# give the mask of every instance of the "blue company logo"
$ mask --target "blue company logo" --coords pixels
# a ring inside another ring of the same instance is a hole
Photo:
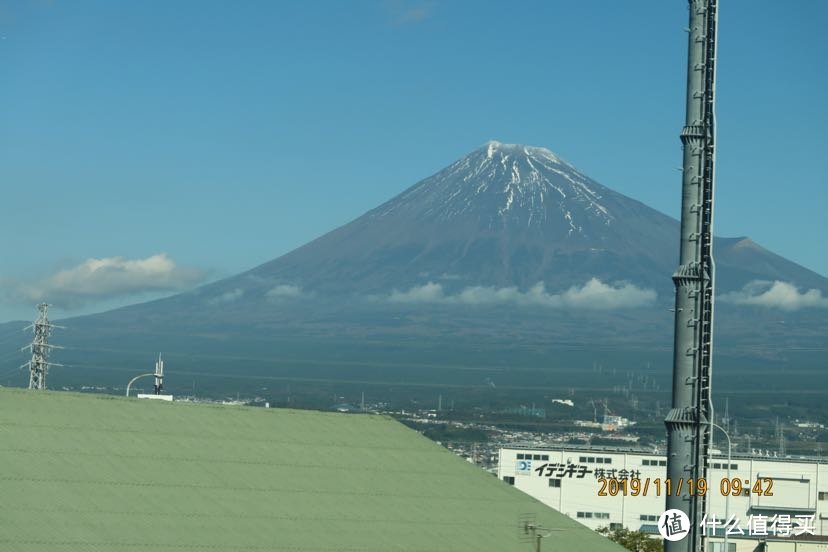
[[[523,460],[518,460],[516,466],[516,471],[521,472],[530,472],[531,470],[531,461]]]
[[[662,513],[658,521],[658,529],[661,536],[668,541],[679,541],[683,539],[689,534],[690,524],[689,518],[685,512],[677,509],[671,509]]]

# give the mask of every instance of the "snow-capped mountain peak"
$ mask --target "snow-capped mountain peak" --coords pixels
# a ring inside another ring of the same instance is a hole
[[[376,217],[397,216],[417,210],[417,218],[428,220],[449,220],[472,217],[485,228],[496,229],[511,226],[530,228],[556,228],[560,237],[594,234],[594,226],[610,226],[616,216],[612,211],[611,195],[617,195],[590,179],[556,154],[546,148],[490,141],[443,170],[419,183],[373,212]]]
[[[517,155],[521,154],[529,156],[535,156],[542,157],[554,163],[562,164],[571,167],[568,163],[559,157],[553,152],[547,148],[532,146],[528,146],[520,144],[507,144],[494,140],[490,140],[483,146],[486,148],[487,158],[492,159],[498,151],[503,155]]]

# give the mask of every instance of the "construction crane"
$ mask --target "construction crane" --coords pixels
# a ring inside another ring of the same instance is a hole
[[[665,420],[668,436],[667,478],[676,482],[705,478],[710,445],[712,416],[711,390],[714,287],[713,233],[715,148],[715,88],[718,0],[689,0],[689,26],[686,109],[686,122],[680,136],[683,147],[682,195],[679,266],[673,277],[676,291],[675,302],[672,407]],[[686,482],[679,494],[666,496],[666,508],[680,510],[688,516],[690,522],[685,539],[665,541],[665,552],[705,552],[706,544],[699,525],[705,512],[706,500],[704,496],[689,493]]]

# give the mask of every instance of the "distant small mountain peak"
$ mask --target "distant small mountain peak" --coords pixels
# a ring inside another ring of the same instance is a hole
[[[764,249],[748,237],[743,236],[738,238],[736,242],[733,246],[734,248],[747,249],[751,249],[760,251]]]

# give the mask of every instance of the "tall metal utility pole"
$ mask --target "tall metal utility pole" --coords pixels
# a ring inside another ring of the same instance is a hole
[[[161,357],[161,353],[159,353],[158,360],[156,361],[154,374],[155,378],[154,383],[154,395],[160,395],[162,391],[163,385],[163,373],[164,365],[163,361]]]
[[[28,349],[32,355],[31,360],[23,366],[28,366],[30,373],[29,389],[46,389],[46,378],[49,366],[61,366],[58,364],[48,362],[49,354],[52,348],[60,348],[49,344],[48,340],[51,334],[52,329],[58,327],[51,324],[48,319],[48,304],[42,303],[37,305],[38,312],[38,316],[32,325],[25,328],[26,329],[32,328],[34,336],[31,344],[23,348],[23,350]]]
[[[665,552],[704,552],[706,544],[699,526],[706,507],[705,497],[690,493],[687,481],[706,477],[708,455],[710,446],[713,309],[714,305],[714,263],[712,254],[715,144],[715,116],[714,109],[716,46],[718,0],[689,0],[689,28],[686,107],[686,123],[680,135],[683,146],[683,165],[680,250],[680,264],[673,277],[676,290],[674,342],[672,407],[665,420],[668,436],[668,455],[667,476],[672,482],[673,494],[666,497],[666,508],[681,510],[687,514],[691,523],[687,537],[681,540],[665,542]]]

